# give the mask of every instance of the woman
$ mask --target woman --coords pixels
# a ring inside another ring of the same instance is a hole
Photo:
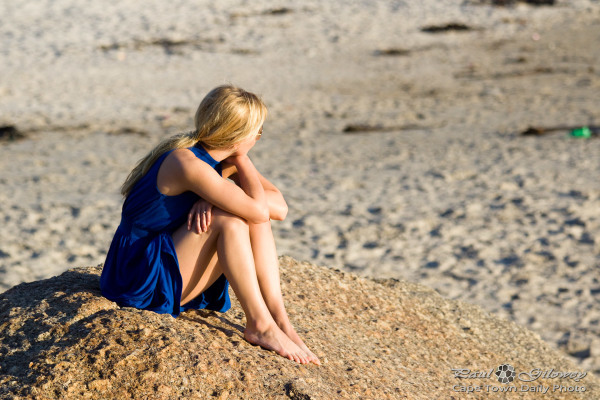
[[[195,116],[195,131],[174,136],[162,142],[138,163],[122,186],[122,193],[125,197],[121,222],[112,241],[101,277],[102,295],[122,305],[177,315],[183,310],[204,308],[224,312],[230,308],[228,285],[232,286],[248,320],[243,336],[249,342],[264,347],[299,363],[321,363],[302,341],[290,323],[283,302],[280,285],[278,261],[269,219],[284,220],[288,207],[279,190],[257,171],[247,154],[262,134],[262,126],[267,114],[266,107],[256,95],[229,85],[215,88],[201,101]]]

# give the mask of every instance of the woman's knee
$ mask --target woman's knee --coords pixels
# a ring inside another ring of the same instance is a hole
[[[230,229],[239,230],[243,230],[247,231],[249,228],[248,224],[246,220],[238,216],[225,211],[218,208],[214,207],[212,211],[212,220],[211,224],[213,224],[215,228],[221,230]]]

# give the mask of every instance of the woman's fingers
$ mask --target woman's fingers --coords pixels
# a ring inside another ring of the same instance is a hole
[[[202,212],[202,232],[204,232],[208,231],[212,218],[212,205],[208,203],[207,203],[206,207]]]
[[[188,215],[187,226],[188,231],[191,230],[192,226],[192,221],[196,214],[195,211],[195,206],[194,208],[193,206]]]
[[[206,231],[207,231],[211,223],[212,219],[212,204],[208,203],[207,208],[205,211],[206,221]]]
[[[189,231],[193,229],[199,234],[207,231],[211,223],[212,219],[212,204],[209,203],[203,200],[200,200],[193,206],[188,215],[187,227]]]
[[[202,226],[201,228],[202,222],[202,211],[200,210],[198,210],[196,214],[196,220],[195,218],[196,225],[195,223],[196,233],[200,234],[202,231]]]
[[[207,215],[206,210],[202,210],[201,213],[201,226],[202,232],[206,232],[207,230]]]

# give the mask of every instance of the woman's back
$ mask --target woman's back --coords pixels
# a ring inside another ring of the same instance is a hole
[[[178,228],[184,221],[191,206],[198,200],[199,196],[192,192],[187,192],[174,196],[163,195],[157,187],[157,177],[160,167],[165,159],[173,151],[169,151],[161,156],[144,176],[139,180],[125,200],[123,207],[121,225],[132,226],[141,232],[145,231],[149,233],[167,231],[171,232]],[[221,174],[221,164],[212,158],[205,149],[199,146],[189,148],[198,158],[204,161]]]
[[[116,232],[107,255],[100,282],[103,295],[123,306],[128,306],[177,315],[183,310],[180,306],[181,290],[181,277],[171,233],[183,224],[192,205],[199,200],[199,196],[190,191],[174,196],[168,196],[161,193],[157,186],[157,174],[163,162],[171,152],[167,152],[161,156],[135,185],[124,202],[120,224]],[[226,279],[222,277],[196,301],[186,305],[185,309],[192,308],[207,308],[220,311],[224,311],[230,307]],[[209,155],[205,149],[199,145],[188,149],[198,158],[204,161],[220,174],[222,166]]]

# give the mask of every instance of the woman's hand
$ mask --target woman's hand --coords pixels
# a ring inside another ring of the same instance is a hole
[[[231,155],[231,156],[236,157],[240,157],[247,156],[248,152],[253,148],[257,141],[259,137],[260,136],[251,136],[236,144],[234,148],[235,150]]]
[[[202,199],[200,199],[193,205],[188,215],[188,220],[187,227],[188,231],[194,229],[195,232],[199,234],[208,231],[209,227],[211,223],[212,215],[212,211],[213,205],[210,203]]]
[[[242,163],[250,157],[246,154],[238,155],[240,154],[234,154],[222,161],[222,165],[225,167],[226,166],[233,166],[237,168]]]

